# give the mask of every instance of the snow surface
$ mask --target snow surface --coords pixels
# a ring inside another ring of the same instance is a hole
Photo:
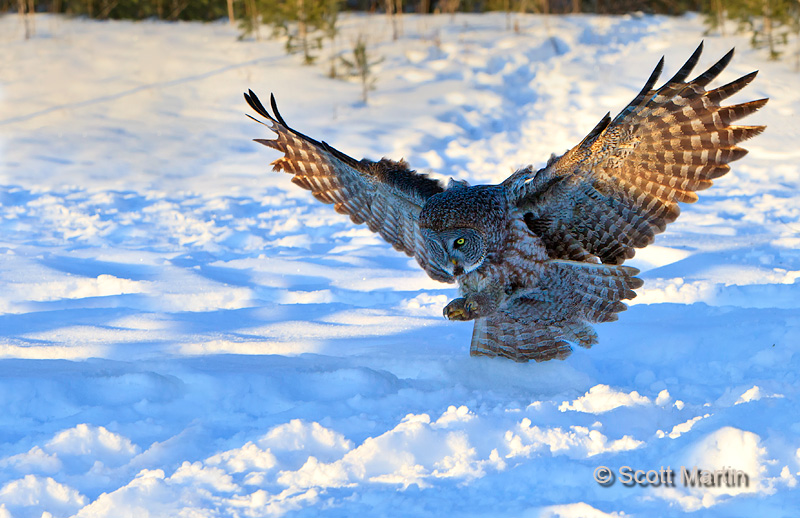
[[[747,122],[769,124],[765,133],[746,145],[751,152],[632,263],[642,269],[646,284],[619,323],[598,325],[600,344],[559,363],[523,364],[467,356],[471,325],[443,321],[441,308],[456,292],[427,278],[411,260],[299,189],[266,165],[278,155],[250,140],[270,134],[247,118],[242,92],[250,87],[265,98],[273,90],[289,124],[354,156],[406,158],[414,167],[476,182],[497,182],[527,162],[539,165],[579,141],[608,110],[615,114],[633,97],[663,53],[668,77],[682,64],[703,36],[702,19],[637,16],[517,17],[521,32],[508,31],[504,14],[404,17],[404,35],[393,43],[385,17],[346,16],[337,49],[346,50],[359,32],[367,33],[377,64],[377,88],[363,106],[358,83],[325,79],[324,64],[305,68],[276,41],[236,41],[236,29],[224,24],[98,22],[39,16],[36,38],[24,42],[17,17],[0,17],[0,403],[0,517],[33,517],[484,516],[564,517],[675,516],[795,516],[800,504],[800,251],[800,75],[749,47],[746,36],[706,36],[705,67],[735,44],[739,50],[721,82],[761,68],[760,76],[734,102],[771,96],[770,104]],[[599,465],[649,470],[663,467],[735,468],[752,477],[747,488],[600,487],[592,478]]]

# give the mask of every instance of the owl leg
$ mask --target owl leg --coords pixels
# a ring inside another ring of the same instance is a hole
[[[460,297],[453,300],[443,309],[443,314],[447,319],[451,320],[466,321],[475,319],[479,316],[477,312],[479,308],[477,303],[467,298]]]
[[[490,293],[478,293],[463,297],[454,299],[444,308],[443,313],[446,318],[450,320],[466,321],[476,319],[494,312],[498,305],[496,301]]]

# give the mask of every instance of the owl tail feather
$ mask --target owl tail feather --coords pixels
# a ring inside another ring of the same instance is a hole
[[[537,286],[522,290],[510,298],[495,313],[475,320],[470,353],[474,356],[500,356],[519,362],[564,359],[573,352],[569,342],[587,348],[597,343],[597,335],[589,323],[615,321],[619,312],[628,308],[621,300],[635,298],[634,289],[642,286],[642,281],[634,276],[639,272],[634,268],[561,260],[553,260],[545,263],[545,272],[540,278]]]
[[[556,359],[563,360],[571,354],[572,348],[566,341],[557,339],[545,329],[529,326],[496,312],[493,316],[475,319],[470,351],[471,356],[505,357],[518,362],[526,362],[530,360],[541,362]]]

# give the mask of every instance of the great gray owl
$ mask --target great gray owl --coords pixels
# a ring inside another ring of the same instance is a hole
[[[450,320],[475,320],[470,354],[507,357],[516,361],[562,359],[571,354],[570,342],[587,348],[598,341],[590,323],[613,321],[626,306],[621,300],[635,298],[634,289],[642,285],[637,269],[620,265],[638,249],[646,246],[679,215],[678,202],[692,203],[698,199],[696,193],[730,170],[727,164],[747,154],[737,143],[763,132],[764,126],[731,125],[765,105],[767,98],[727,107],[719,103],[752,82],[755,72],[708,92],[705,88],[732,59],[733,50],[692,81],[685,81],[701,55],[702,43],[685,64],[664,86],[653,90],[664,64],[663,56],[638,96],[612,120],[607,113],[581,142],[561,156],[551,158],[543,169],[522,168],[498,185],[473,185],[453,180],[446,186],[410,169],[406,161],[356,159],[288,127],[271,96],[271,115],[251,90],[245,97],[250,106],[267,120],[277,139],[256,141],[285,154],[271,165],[293,175],[292,181],[358,224],[364,223],[400,251],[414,257],[431,278],[448,283],[458,282],[461,296],[444,307],[444,315]]]

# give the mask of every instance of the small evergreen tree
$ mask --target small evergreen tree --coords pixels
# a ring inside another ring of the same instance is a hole
[[[317,58],[316,54],[322,47],[323,38],[329,38],[333,44],[337,31],[338,14],[341,6],[341,0],[245,0],[246,12],[240,24],[242,31],[240,38],[254,34],[258,39],[258,27],[264,23],[272,26],[273,35],[282,35],[286,37],[286,49],[288,53],[302,52],[304,64],[312,64]]]
[[[260,40],[260,35],[259,28],[262,22],[258,8],[259,2],[256,0],[244,0],[244,13],[239,22],[239,27],[241,31],[239,38],[240,41],[249,36],[253,36],[257,41]]]
[[[706,19],[706,24],[713,29],[723,29],[725,17],[738,22],[738,32],[751,32],[751,44],[753,48],[768,48],[770,59],[777,59],[782,53],[779,47],[786,47],[789,43],[789,36],[793,34],[796,38],[800,38],[800,1],[796,0],[722,0],[712,0],[705,5]]]
[[[362,35],[359,35],[352,50],[352,59],[348,59],[344,57],[340,58],[351,76],[358,78],[362,86],[362,101],[366,104],[368,101],[368,91],[374,89],[375,80],[373,67],[383,61],[383,58],[373,59],[369,56],[365,40]]]
[[[338,75],[336,67],[337,59],[336,40],[339,30],[337,25],[339,17],[338,17],[343,0],[326,0],[326,8],[323,12],[323,23],[322,30],[326,38],[330,43],[330,68],[328,74],[329,78],[336,78]]]
[[[28,39],[35,35],[34,0],[18,0],[18,11],[22,19],[25,30],[25,39]]]
[[[384,0],[384,4],[386,12],[390,20],[392,27],[392,34],[393,40],[397,40],[402,31],[402,20],[399,16],[403,13],[402,0]]]

